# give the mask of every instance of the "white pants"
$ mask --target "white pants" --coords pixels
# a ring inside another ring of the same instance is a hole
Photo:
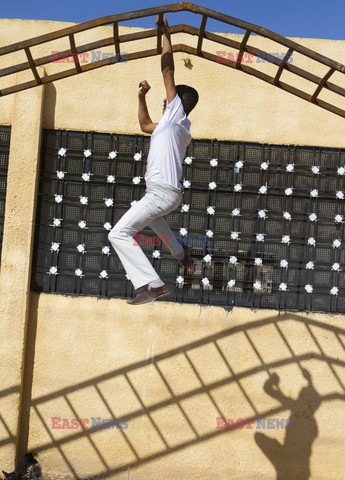
[[[145,254],[133,237],[139,231],[148,226],[160,237],[164,237],[170,239],[166,243],[173,257],[179,260],[184,259],[184,249],[171,230],[163,216],[175,210],[180,204],[182,200],[182,192],[178,189],[166,184],[150,183],[146,182],[146,194],[125,213],[108,234],[108,239],[115,250],[123,266],[135,289],[139,288],[154,280],[160,279],[159,277]]]

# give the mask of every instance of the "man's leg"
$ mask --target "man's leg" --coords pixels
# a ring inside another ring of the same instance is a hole
[[[136,290],[139,288],[152,282],[158,282],[163,284],[147,257],[138,244],[134,240],[133,236],[154,220],[178,207],[168,201],[164,201],[157,195],[153,192],[147,192],[144,197],[128,210],[121,218],[109,233],[108,238],[119,257],[121,262]]]
[[[171,231],[170,227],[166,221],[163,217],[159,217],[154,220],[150,223],[148,225],[160,238],[163,242],[168,248],[172,256],[178,260],[182,260],[185,256],[185,252],[181,243],[177,239],[173,232]]]

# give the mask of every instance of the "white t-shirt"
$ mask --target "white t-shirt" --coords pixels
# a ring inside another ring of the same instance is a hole
[[[179,189],[183,190],[180,180],[182,175],[182,163],[185,155],[186,149],[191,140],[190,127],[191,123],[187,117],[180,97],[176,94],[175,98],[170,103],[166,101],[166,109],[160,121],[156,127],[151,137],[149,154],[147,160],[147,169],[145,175],[145,181],[152,183],[165,183]]]

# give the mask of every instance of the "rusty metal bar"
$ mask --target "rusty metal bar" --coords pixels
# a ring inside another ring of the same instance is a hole
[[[28,47],[24,49],[31,69],[34,76],[36,80],[36,85],[41,85],[42,83],[41,79],[37,71],[35,63],[32,56],[29,48]]]
[[[326,84],[328,79],[332,76],[335,71],[332,67],[325,75],[321,80],[319,83],[319,85],[312,96],[311,102],[312,101],[314,104],[316,100],[321,91],[324,87]]]
[[[161,29],[157,28],[129,34],[119,35],[119,22],[144,17],[158,15],[162,20],[164,13],[186,10],[203,16],[199,29],[188,25],[177,25],[170,27],[171,34],[182,33],[198,36],[197,48],[193,48],[188,45],[176,45],[173,50],[188,53],[238,69],[256,77],[318,106],[338,115],[345,116],[345,111],[336,106],[322,101],[317,98],[323,87],[345,98],[345,89],[334,83],[329,82],[329,78],[336,71],[345,74],[345,66],[264,28],[255,25],[188,2],[181,2],[104,17],[87,22],[0,48],[0,56],[24,50],[29,61],[4,68],[0,71],[0,77],[31,69],[36,81],[31,81],[5,88],[0,91],[0,96],[6,95],[33,87],[39,84],[51,82],[113,63],[110,58],[97,62],[86,64],[81,67],[78,56],[93,49],[115,44],[116,55],[120,55],[120,45],[124,43],[153,37],[157,36],[157,49],[133,53],[127,56],[129,61],[159,54],[162,50],[161,41],[162,33]],[[48,75],[43,80],[39,77],[36,67],[54,61],[53,56],[49,55],[33,60],[29,47],[40,45],[67,36],[69,37],[71,48],[60,53],[64,56],[73,56],[75,60],[75,68]],[[257,49],[247,44],[251,33],[270,39],[289,49],[283,60],[277,59],[273,56],[265,52],[266,58],[269,62],[276,64],[278,68],[276,75],[272,77],[242,63],[242,56],[244,52],[258,56]],[[241,43],[217,34],[205,31],[208,17],[242,29],[246,31]],[[109,24],[113,23],[113,37],[109,37],[76,48],[74,34]],[[314,60],[320,64],[330,68],[323,78],[287,62],[294,51]],[[218,57],[202,50],[204,39],[236,49],[239,53],[236,62],[220,62]],[[312,96],[279,80],[284,69],[317,85],[315,92]]]
[[[69,37],[71,49],[72,57],[74,58],[75,66],[76,69],[78,73],[81,73],[82,71],[79,60],[78,55],[78,54],[75,43],[74,36],[73,34],[70,34]]]
[[[276,75],[274,80],[274,84],[277,86],[279,83],[279,81],[284,69],[286,68],[287,63],[291,56],[293,52],[293,48],[289,48],[283,60],[280,64]]]
[[[113,27],[113,36],[115,48],[115,52],[119,59],[120,57],[120,40],[119,35],[118,22],[114,22]],[[89,50],[91,50],[90,48]]]
[[[207,20],[208,19],[207,15],[203,15],[199,31],[198,32],[198,36],[197,51],[197,55],[201,56],[202,46]]]
[[[158,20],[157,33],[157,53],[160,54],[161,54],[162,50],[162,37],[163,19],[163,13],[160,13],[159,16]]]
[[[251,34],[251,31],[247,30],[241,42],[237,59],[236,66],[239,69],[241,69],[242,59],[244,52],[245,52],[247,43]]]

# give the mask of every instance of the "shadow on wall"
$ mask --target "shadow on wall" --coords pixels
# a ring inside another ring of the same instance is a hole
[[[54,83],[46,83],[44,90],[44,102],[43,121],[43,125],[45,129],[50,129],[48,128],[54,129],[55,127],[56,103],[56,99],[57,95],[56,90]]]
[[[27,351],[24,393],[21,416],[21,445],[17,453],[17,459],[22,458],[27,450],[29,434],[29,420],[31,411],[30,434],[39,428],[44,430],[44,435],[48,440],[33,448],[39,459],[40,453],[50,450],[50,458],[57,456],[62,458],[71,475],[79,479],[84,477],[76,463],[78,444],[87,442],[90,455],[97,459],[100,469],[91,475],[107,477],[152,462],[163,457],[225,434],[230,442],[234,432],[230,429],[216,429],[216,417],[224,417],[233,406],[229,399],[235,398],[251,412],[248,418],[273,416],[286,411],[291,411],[292,428],[286,430],[285,440],[283,444],[258,431],[253,437],[252,449],[260,448],[277,471],[277,480],[306,480],[310,478],[310,458],[312,445],[319,432],[314,415],[321,403],[345,399],[344,386],[335,369],[345,366],[345,359],[326,356],[315,334],[316,330],[328,332],[345,349],[342,338],[345,334],[345,330],[294,314],[277,315],[230,328],[152,357],[148,360],[143,360],[37,398],[31,398],[31,389],[37,317],[38,295],[32,295],[31,308],[32,312],[30,330],[33,334]],[[101,404],[107,419],[127,418],[129,429],[118,429],[108,420],[103,427],[113,428],[109,440],[112,452],[127,451],[127,455],[108,459],[97,446],[97,428],[54,430],[50,418],[56,416],[56,405],[63,405],[70,413],[70,418],[82,419],[82,404],[78,405],[78,393],[90,392],[88,399],[93,409]],[[296,400],[284,395],[279,388],[279,377],[274,371],[283,367],[296,365],[309,384],[300,391]],[[272,328],[277,336],[274,348],[280,349],[283,341],[289,353],[274,361],[266,362],[250,336],[255,339],[259,328]],[[309,371],[302,367],[302,363],[312,359],[322,364],[334,378],[339,389],[321,396],[315,388]],[[294,322],[301,331],[302,338],[311,337],[318,350],[296,355],[283,331],[285,321]],[[263,394],[259,379],[268,376],[263,386],[264,392],[280,403],[273,408],[266,408],[269,397],[265,397],[265,408],[257,408],[258,399],[262,405]],[[234,352],[239,335],[246,339],[248,346],[241,360]],[[220,368],[211,373],[204,356],[217,356]],[[240,370],[233,364],[243,365],[243,359],[252,358],[250,368]],[[8,438],[0,439],[0,446],[15,441],[13,434],[8,432]],[[177,364],[180,377],[170,374]],[[178,432],[178,440],[171,436],[171,429]],[[209,412],[208,420],[201,412]]]
[[[271,438],[260,432],[256,432],[255,439],[257,444],[276,469],[277,475],[276,480],[290,480],[294,479],[303,480],[308,480],[310,477],[310,468],[309,461],[311,454],[313,441],[317,438],[318,429],[314,414],[323,400],[314,387],[310,373],[307,369],[302,369],[302,373],[308,381],[307,387],[301,389],[300,393],[296,401],[284,395],[278,388],[279,376],[275,373],[265,382],[264,387],[265,392],[280,402],[284,410],[286,409],[291,410],[291,416],[289,422],[291,428],[287,429],[285,440],[283,445],[276,440]]]

